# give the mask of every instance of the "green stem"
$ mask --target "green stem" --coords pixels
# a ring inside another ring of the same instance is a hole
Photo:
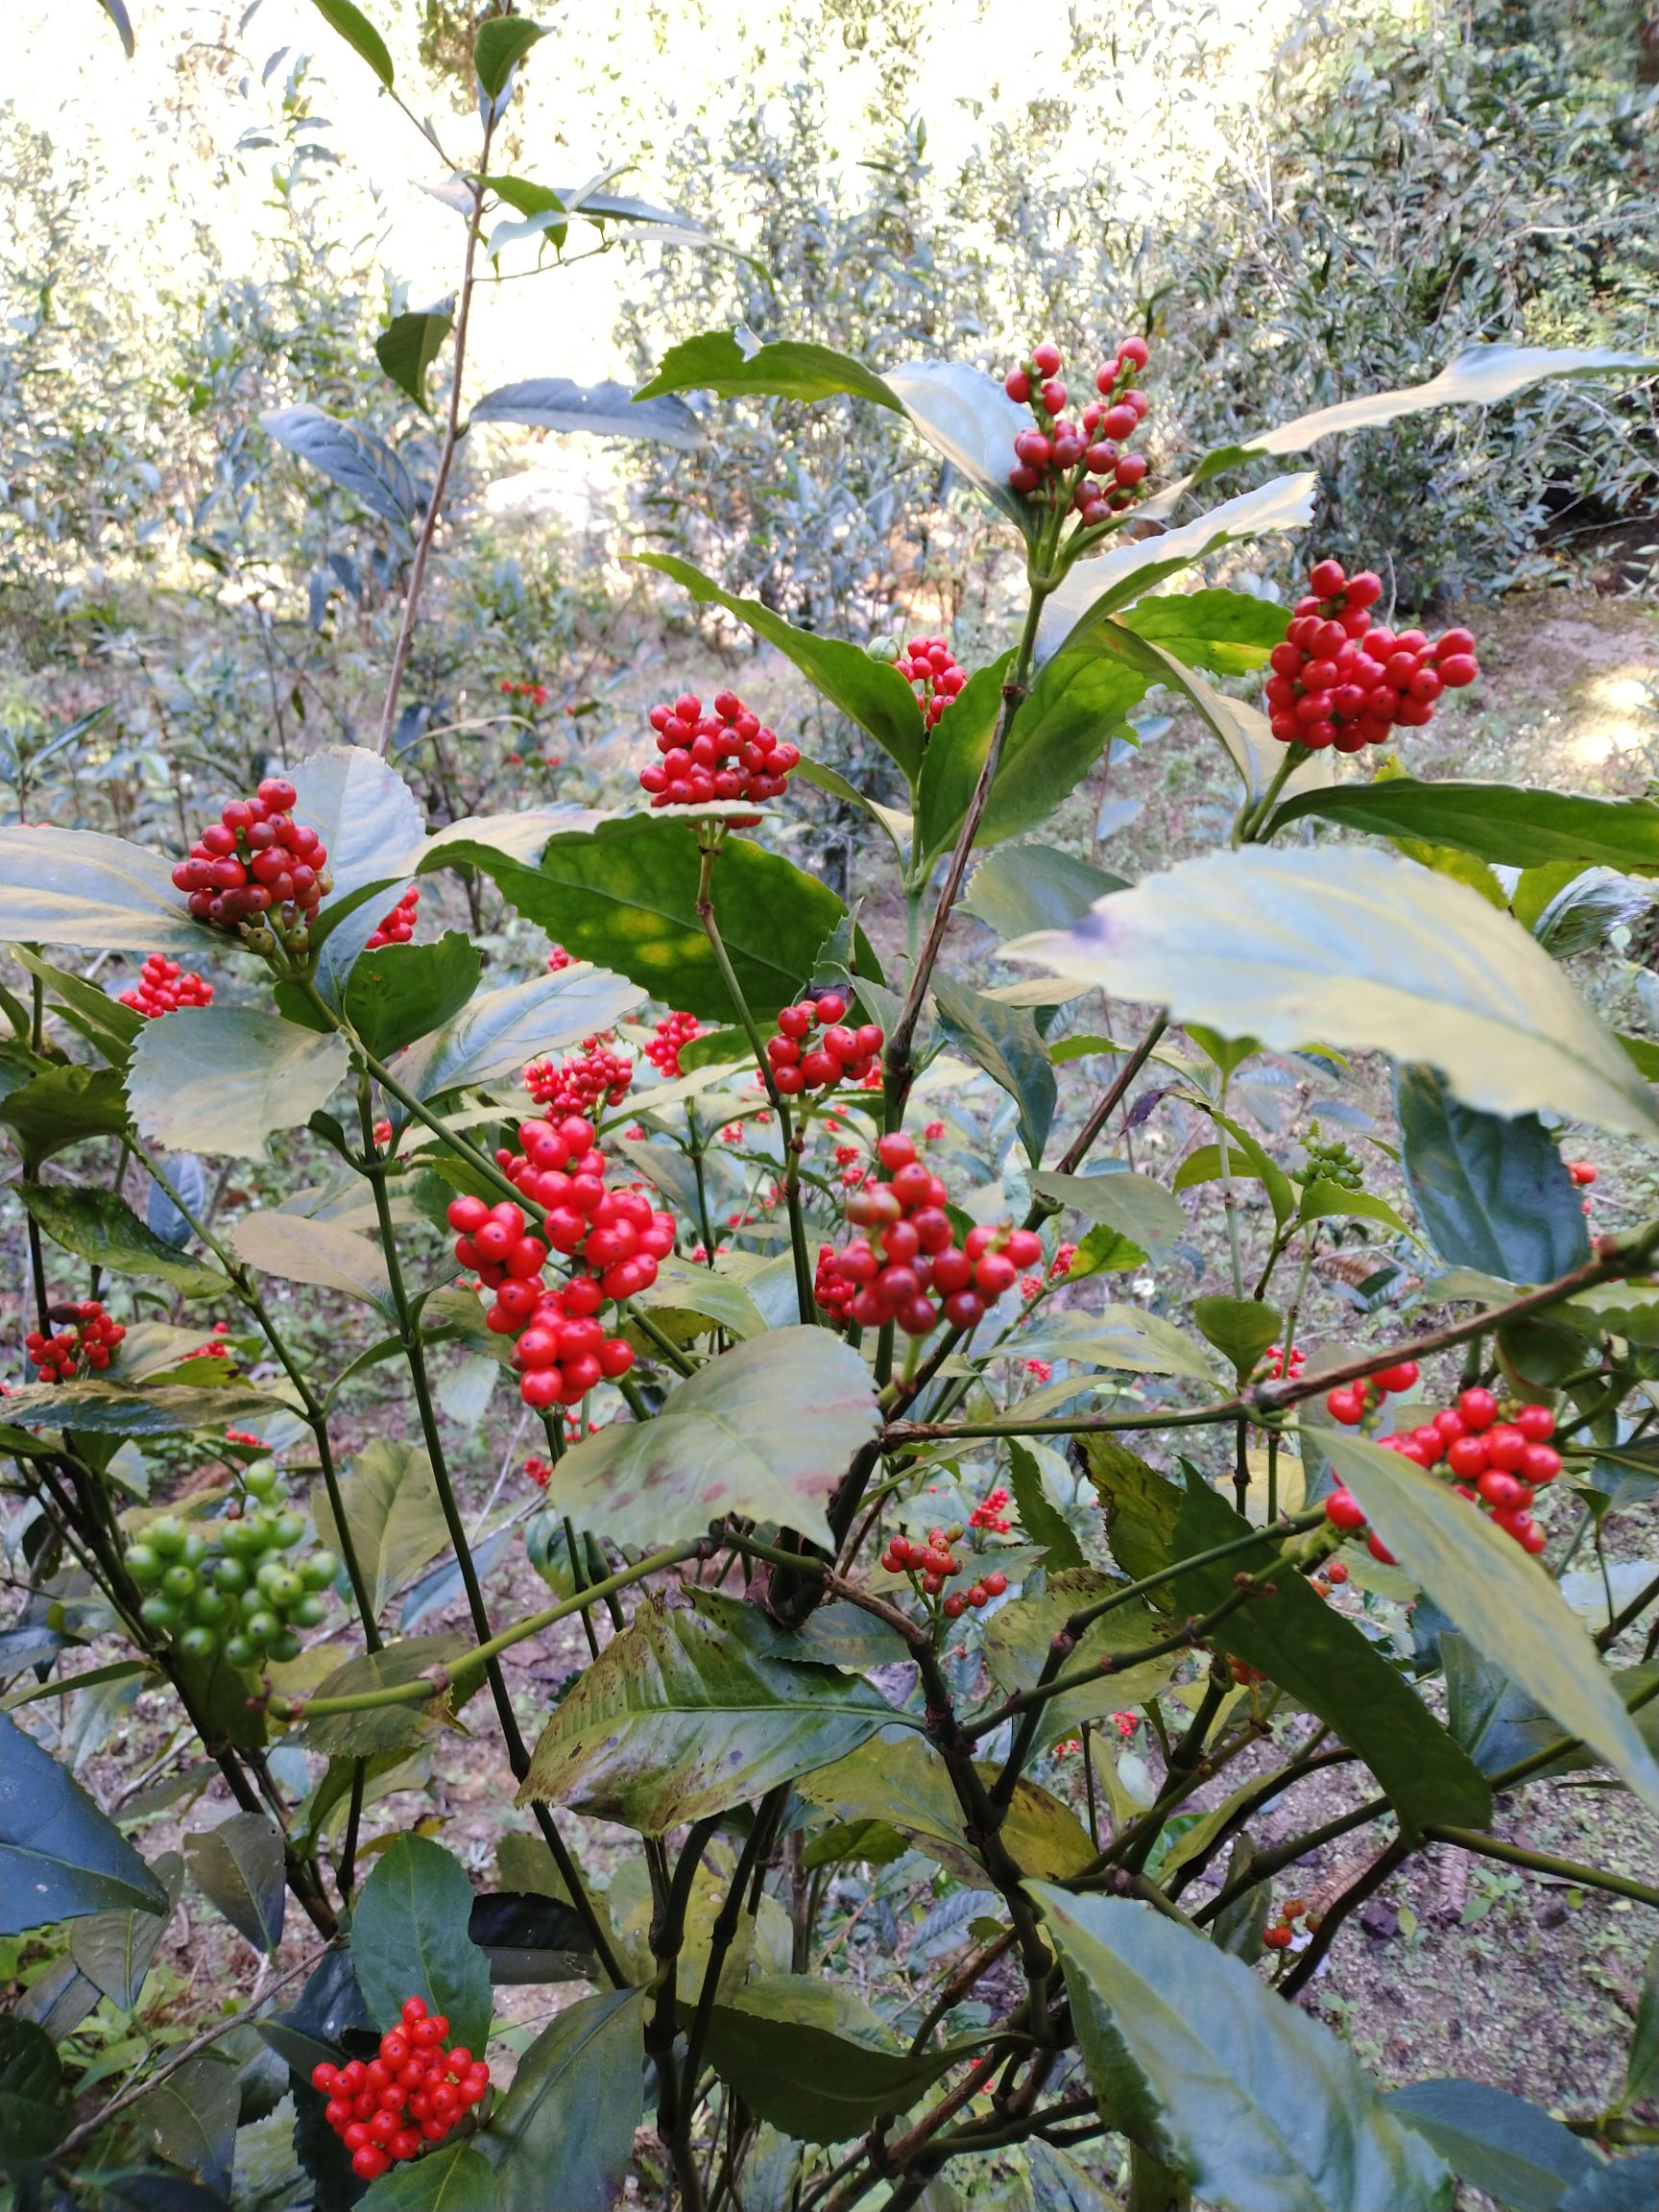
[[[1260,803],[1253,806],[1247,802],[1233,838],[1235,846],[1261,841],[1278,798],[1294,773],[1311,755],[1311,749],[1293,741],[1286,746],[1284,756]]]
[[[1554,1876],[1578,1885],[1599,1888],[1659,1910],[1659,1887],[1562,1857],[1530,1849],[1480,1831],[1431,1823],[1423,1832],[1430,1839],[1534,1872]]]

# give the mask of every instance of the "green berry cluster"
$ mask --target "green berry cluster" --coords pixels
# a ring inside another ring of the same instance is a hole
[[[1308,1183],[1322,1180],[1331,1181],[1349,1190],[1360,1190],[1363,1182],[1363,1168],[1358,1158],[1344,1141],[1320,1142],[1318,1134],[1318,1122],[1313,1122],[1306,1145],[1307,1161],[1302,1179]]]
[[[168,1636],[180,1656],[206,1661],[221,1652],[240,1671],[256,1671],[267,1658],[282,1662],[299,1655],[299,1630],[317,1627],[325,1616],[323,1595],[338,1575],[339,1563],[331,1551],[319,1550],[301,1561],[286,1560],[304,1534],[304,1522],[279,1500],[276,1471],[267,1462],[250,1468],[243,1479],[249,1497],[239,1514],[193,1527],[175,1514],[164,1514],[149,1524],[125,1553],[125,1567],[144,1596],[139,1612],[146,1625]]]

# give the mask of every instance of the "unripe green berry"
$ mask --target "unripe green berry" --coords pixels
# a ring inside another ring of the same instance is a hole
[[[276,1517],[274,1529],[274,1543],[282,1550],[291,1549],[301,1540],[304,1530],[304,1524],[300,1516],[290,1511],[284,1511]]]
[[[246,1488],[252,1495],[262,1500],[270,1500],[276,1496],[278,1486],[278,1478],[275,1466],[269,1461],[258,1463],[248,1469],[243,1478]]]
[[[300,1565],[300,1572],[303,1580],[311,1589],[321,1592],[333,1584],[340,1571],[340,1563],[333,1551],[324,1549],[317,1551]]]
[[[262,1547],[262,1542],[250,1523],[244,1520],[234,1520],[227,1523],[221,1540],[225,1552],[236,1558],[248,1556]]]
[[[301,1577],[291,1570],[279,1568],[263,1586],[274,1608],[284,1615],[304,1597],[304,1588]]]
[[[178,1649],[181,1656],[196,1660],[207,1660],[213,1657],[218,1647],[218,1633],[212,1626],[197,1624],[184,1628],[178,1638]]]
[[[285,1627],[272,1644],[270,1655],[276,1662],[286,1662],[299,1656],[301,1648],[300,1639]]]
[[[244,1632],[250,1641],[261,1647],[267,1647],[276,1643],[284,1632],[283,1625],[271,1610],[259,1610],[244,1620]]]
[[[238,1633],[230,1637],[226,1643],[225,1653],[227,1660],[231,1667],[242,1671],[250,1671],[257,1665],[259,1655],[254,1646],[245,1635]]]
[[[249,1588],[240,1595],[238,1601],[239,1616],[245,1625],[254,1615],[267,1610],[267,1601],[262,1592],[255,1588]]]
[[[244,1562],[236,1558],[223,1557],[214,1562],[212,1571],[214,1583],[218,1589],[230,1595],[237,1595],[247,1589],[250,1580],[249,1572]]]
[[[326,1609],[321,1598],[306,1594],[286,1610],[290,1624],[298,1628],[309,1629],[321,1625],[325,1617]]]
[[[198,1587],[198,1578],[192,1567],[180,1563],[169,1568],[162,1577],[161,1588],[164,1597],[180,1603],[194,1597]]]
[[[207,1543],[200,1531],[191,1529],[186,1531],[180,1555],[182,1564],[197,1569],[207,1555]]]
[[[159,1630],[172,1630],[179,1623],[179,1609],[171,1600],[158,1595],[145,1599],[140,1608],[140,1617],[147,1626]]]
[[[286,1575],[287,1571],[279,1560],[269,1556],[261,1561],[254,1574],[254,1581],[257,1588],[269,1598],[272,1594],[273,1580]]]
[[[142,1588],[148,1588],[159,1580],[164,1568],[160,1559],[149,1545],[140,1543],[132,1546],[126,1553],[125,1565],[133,1581]]]
[[[233,1600],[220,1589],[206,1585],[198,1589],[191,1602],[191,1611],[197,1623],[207,1625],[216,1625],[224,1622],[233,1614]]]
[[[153,1551],[159,1556],[169,1559],[175,1558],[182,1551],[185,1536],[184,1526],[177,1516],[164,1515],[153,1522],[146,1532],[146,1540]]]

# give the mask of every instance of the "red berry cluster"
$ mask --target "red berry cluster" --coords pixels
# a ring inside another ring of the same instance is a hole
[[[1443,1462],[1458,1494],[1486,1508],[1495,1523],[1534,1556],[1545,1549],[1547,1538],[1529,1512],[1537,1491],[1559,1476],[1562,1460],[1550,1442],[1556,1427],[1552,1410],[1541,1405],[1520,1405],[1509,1419],[1502,1421],[1499,1400],[1484,1387],[1463,1389],[1455,1406],[1436,1412],[1428,1423],[1376,1440],[1429,1470]],[[1362,1384],[1330,1392],[1325,1403],[1333,1417],[1350,1427],[1361,1423],[1368,1410]],[[1366,1525],[1362,1509],[1349,1492],[1338,1488],[1326,1499],[1327,1517],[1339,1528],[1357,1530]],[[1386,1560],[1388,1555],[1374,1533],[1368,1540],[1374,1555]]]
[[[290,810],[298,798],[294,785],[282,778],[263,780],[253,797],[229,801],[222,810],[220,823],[208,826],[187,858],[172,870],[175,886],[187,894],[189,912],[198,919],[231,928],[250,921],[257,926],[279,923],[284,932],[304,928],[332,884],[326,869],[326,851],[315,830],[294,823]]]
[[[850,1321],[859,1286],[851,1279],[842,1275],[839,1268],[839,1256],[831,1245],[820,1245],[817,1259],[814,1286],[816,1304],[843,1327]]]
[[[1005,1533],[1011,1529],[1012,1523],[1006,1509],[1010,1502],[1010,1491],[1004,1486],[999,1485],[993,1488],[971,1511],[969,1525],[971,1528]]]
[[[1016,1281],[1020,1270],[1041,1257],[1041,1241],[1032,1231],[974,1226],[960,1246],[947,1211],[947,1186],[918,1159],[914,1141],[897,1132],[879,1138],[876,1154],[891,1180],[868,1182],[848,1198],[845,1215],[854,1227],[876,1230],[879,1250],[865,1238],[854,1239],[834,1256],[834,1274],[856,1286],[849,1314],[859,1326],[880,1326],[894,1320],[908,1335],[924,1336],[937,1325],[941,1311],[953,1328],[970,1329]]]
[[[463,2046],[444,2047],[449,2025],[445,2015],[429,2011],[424,1999],[412,1995],[402,2007],[402,2025],[382,2035],[377,2057],[366,2063],[355,2058],[340,2069],[324,2060],[312,2070],[312,2086],[328,2098],[325,2117],[351,2155],[352,2172],[365,2180],[375,2180],[395,2163],[414,2158],[426,2145],[444,2142],[461,2117],[484,2100],[490,2088],[490,2067]]]
[[[1259,1382],[1287,1379],[1293,1380],[1301,1374],[1305,1365],[1305,1355],[1301,1349],[1293,1346],[1289,1351],[1287,1368],[1285,1350],[1280,1344],[1268,1345],[1251,1379]]]
[[[533,705],[539,708],[546,705],[549,694],[546,686],[538,683],[502,680],[499,685],[500,693],[529,699]]]
[[[146,958],[135,987],[119,995],[119,1002],[150,1018],[156,1018],[183,1006],[207,1006],[213,999],[213,988],[195,972],[182,972],[178,964],[157,953]]]
[[[704,805],[713,801],[763,801],[780,796],[801,757],[797,746],[781,740],[731,691],[718,693],[711,712],[705,714],[701,700],[690,693],[652,709],[649,717],[662,760],[640,771],[639,783],[651,795],[653,807]]]
[[[418,888],[411,887],[380,922],[366,941],[365,950],[373,950],[389,944],[409,943],[414,933],[420,894]]]
[[[968,682],[966,671],[955,661],[946,637],[913,637],[896,663],[901,674],[915,686],[926,728],[931,731]]]
[[[1114,360],[1097,368],[1094,380],[1099,398],[1086,405],[1076,422],[1067,416],[1068,389],[1060,375],[1062,361],[1058,348],[1046,341],[1034,349],[1027,362],[1005,378],[1005,391],[1018,403],[1030,405],[1037,426],[1015,439],[1016,465],[1009,472],[1009,484],[1025,497],[1045,496],[1049,504],[1070,505],[1085,527],[1094,527],[1129,505],[1148,473],[1145,456],[1122,450],[1144,418],[1148,403],[1133,380],[1150,358],[1145,342],[1133,336],[1120,342]]]
[[[1597,1182],[1599,1170],[1594,1164],[1586,1161],[1575,1161],[1565,1163],[1573,1184],[1586,1191]],[[1591,1212],[1591,1200],[1587,1193],[1582,1202],[1582,1211],[1587,1216]]]
[[[1294,1922],[1301,1918],[1310,1936],[1318,1930],[1319,1917],[1310,1912],[1305,1901],[1298,1896],[1286,1901],[1278,1919],[1263,1930],[1262,1939],[1264,1946],[1272,1951],[1283,1951],[1289,1948],[1294,1939]]]
[[[1325,560],[1311,568],[1309,594],[1298,602],[1284,641],[1270,655],[1271,675],[1265,688],[1272,734],[1283,742],[1352,754],[1388,740],[1395,726],[1426,726],[1443,690],[1468,685],[1479,675],[1471,633],[1454,628],[1432,643],[1421,630],[1393,633],[1373,625],[1370,611],[1383,591],[1380,578],[1368,569],[1349,579],[1335,560]]]
[[[891,1539],[880,1564],[891,1574],[905,1573],[918,1582],[923,1595],[930,1599],[939,1599],[947,1580],[962,1572],[962,1561],[950,1548],[965,1531],[958,1527],[949,1530],[941,1527],[930,1529],[925,1542],[899,1535]],[[1008,1576],[997,1569],[976,1579],[969,1589],[944,1597],[940,1610],[948,1619],[957,1619],[966,1608],[981,1609],[991,1599],[1005,1594]]]
[[[782,1008],[778,1015],[778,1033],[768,1040],[766,1049],[773,1086],[784,1097],[831,1088],[845,1081],[861,1081],[870,1073],[885,1044],[883,1030],[870,1022],[854,1029],[843,1024],[848,1002],[840,993],[831,992]]]
[[[108,1317],[99,1301],[85,1301],[79,1304],[50,1309],[49,1317],[56,1322],[70,1324],[49,1336],[38,1331],[30,1331],[25,1339],[25,1349],[42,1380],[69,1381],[81,1366],[96,1371],[108,1367],[114,1349],[126,1335],[125,1328]]]
[[[546,963],[547,973],[559,973],[573,965],[574,958],[564,946],[555,944],[550,950]]]
[[[685,1012],[672,1012],[656,1022],[654,1036],[643,1047],[645,1056],[666,1078],[677,1079],[682,1073],[680,1055],[683,1046],[702,1034],[701,1025],[694,1015]]]
[[[598,1035],[584,1040],[579,1053],[556,1068],[549,1059],[533,1063],[523,1070],[524,1087],[539,1105],[552,1108],[562,1114],[583,1116],[591,1114],[602,1101],[614,1106],[624,1101],[633,1082],[634,1063],[603,1044]]]

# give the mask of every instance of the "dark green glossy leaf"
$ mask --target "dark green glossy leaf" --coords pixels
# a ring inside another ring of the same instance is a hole
[[[1300,1575],[1288,1570],[1275,1577],[1273,1594],[1253,1599],[1214,1630],[1221,1647],[1287,1690],[1330,1725],[1366,1763],[1411,1833],[1431,1822],[1480,1827],[1491,1815],[1491,1792],[1480,1771],[1408,1684],[1357,1626],[1323,1601]],[[1244,1535],[1248,1525],[1217,1493],[1191,1476],[1176,1527],[1175,1551],[1184,1558]],[[1261,1571],[1273,1555],[1265,1544],[1260,1553],[1245,1553],[1185,1573],[1176,1585],[1180,1610],[1203,1615],[1226,1601],[1238,1571]]]
[[[935,976],[933,994],[937,1015],[948,1037],[1003,1089],[1018,1106],[1021,1139],[1034,1166],[1040,1161],[1052,1124],[1059,1093],[1053,1068],[1031,1009],[1008,1006],[959,983]]]
[[[382,37],[351,0],[312,0],[320,13],[370,66],[384,86],[390,87],[394,82],[393,63]]]
[[[47,2157],[67,2131],[69,2123],[68,2099],[58,2054],[45,2031],[34,2021],[0,2013],[0,2162],[14,2168]]]
[[[407,468],[397,454],[378,437],[308,403],[262,411],[260,424],[273,442],[295,454],[383,520],[406,530],[413,523],[420,500]]]
[[[358,2200],[357,2212],[491,2212],[496,2202],[494,2174],[489,2161],[471,2142],[461,2141],[431,2149],[417,2161],[395,2164]]]
[[[252,1006],[185,1007],[149,1022],[134,1046],[127,1096],[139,1132],[171,1149],[260,1157],[272,1132],[303,1126],[347,1075],[348,1054],[343,1038],[321,1035]]]
[[[1395,1071],[1394,1096],[1407,1179],[1419,1218],[1437,1253],[1449,1265],[1471,1267],[1515,1284],[1546,1283],[1582,1264],[1590,1254],[1580,1194],[1568,1174],[1557,1142],[1534,1115],[1507,1118],[1480,1112],[1458,1102],[1432,1069],[1413,1065]]]
[[[1527,869],[1556,862],[1602,865],[1634,872],[1659,872],[1659,805],[1647,799],[1616,801],[1474,781],[1423,781],[1402,775],[1369,783],[1348,783],[1291,801],[1277,811],[1274,827],[1312,816],[1371,834],[1390,838],[1417,838],[1468,853],[1486,862]]]
[[[555,432],[650,440],[679,450],[695,450],[707,437],[696,416],[682,401],[669,397],[644,402],[633,402],[626,385],[613,381],[584,387],[568,379],[547,377],[524,380],[498,388],[485,395],[471,410],[471,421],[511,421]]]
[[[1267,1347],[1279,1338],[1285,1318],[1278,1309],[1264,1302],[1214,1294],[1195,1300],[1192,1310],[1194,1322],[1206,1338],[1232,1362],[1241,1381],[1247,1378]]]
[[[638,1004],[639,989],[603,968],[575,963],[562,970],[472,997],[445,1024],[411,1045],[396,1070],[404,1086],[425,1100],[461,1087],[497,1081],[549,1052],[561,1050],[608,1026]]]
[[[1012,655],[1005,652],[992,664],[975,672],[927,738],[917,782],[915,841],[919,857],[936,856],[954,846],[978,783],[1004,704],[1003,685]]]
[[[25,1078],[0,1094],[0,1124],[10,1128],[26,1161],[35,1166],[88,1138],[123,1134],[127,1125],[127,1097],[119,1075],[112,1070],[53,1064],[32,1072],[18,1070],[15,1055],[11,1055],[12,1072],[25,1072]]]
[[[1107,1435],[1091,1435],[1080,1439],[1090,1476],[1100,1496],[1113,1557],[1130,1577],[1138,1581],[1173,1564],[1174,1534],[1183,1500],[1182,1491],[1126,1447]]]
[[[640,402],[662,394],[708,390],[720,397],[773,396],[807,402],[843,394],[853,394],[898,411],[903,411],[895,392],[881,377],[849,356],[818,344],[784,341],[745,349],[734,332],[724,330],[701,334],[671,348],[649,381],[635,396]]]
[[[223,1295],[228,1286],[219,1270],[182,1258],[176,1248],[156,1236],[113,1191],[101,1188],[77,1189],[60,1185],[23,1184],[17,1192],[30,1214],[55,1242],[110,1272],[161,1279],[189,1295]]]
[[[77,1919],[70,1929],[70,1950],[76,1968],[121,2010],[132,2011],[135,2007],[171,1914],[126,1907]],[[165,1886],[170,1907],[176,1902],[184,1873],[184,1861],[171,1851],[156,1862],[153,1871]]]
[[[453,1633],[407,1638],[389,1644],[378,1653],[361,1655],[344,1664],[316,1686],[316,1698],[345,1696],[430,1677],[435,1670],[450,1679],[446,1693],[434,1688],[432,1697],[445,1696],[445,1710],[457,1710],[483,1685],[484,1669],[463,1663],[473,1647],[471,1637]],[[309,1718],[295,1738],[307,1748],[335,1756],[367,1757],[406,1747],[433,1735],[441,1723],[430,1704],[415,1703]]]
[[[738,1016],[695,910],[700,866],[695,830],[685,820],[654,819],[648,814],[604,822],[596,831],[556,834],[548,841],[539,870],[482,853],[478,857],[515,909],[582,957],[624,975],[654,998],[714,1022],[734,1022]],[[818,951],[846,910],[823,882],[747,839],[728,835],[716,867],[713,892],[719,926],[745,998],[765,1017],[799,996],[810,981]],[[861,949],[860,971],[880,974],[873,951]]]
[[[698,604],[719,605],[791,661],[820,693],[880,744],[913,785],[922,770],[926,733],[914,692],[893,664],[876,660],[855,644],[797,629],[759,601],[733,596],[688,564],[668,555],[641,555],[640,561],[681,584]],[[959,703],[944,717],[947,724],[959,709]]]
[[[432,310],[397,314],[374,341],[375,354],[385,373],[423,410],[427,409],[426,377],[452,324],[452,300]]]
[[[145,2094],[126,2115],[131,2125],[141,2131],[154,2151],[169,2163],[198,2174],[206,2189],[221,2198],[228,2195],[241,2100],[237,2067],[217,2053],[190,2057]]]
[[[1421,2137],[1392,2115],[1348,2046],[1309,2014],[1279,2000],[1250,1968],[1137,1901],[1072,1897],[1046,1885],[1028,1884],[1061,1959],[1083,2054],[1104,2120],[1154,2145],[1188,2176],[1197,2196],[1234,2212],[1355,2212],[1362,2205],[1396,2212],[1435,2212],[1445,2201],[1445,2170]]]
[[[92,1380],[62,1385],[32,1385],[12,1392],[5,1403],[6,1421],[27,1430],[72,1429],[91,1434],[138,1437],[209,1431],[222,1435],[226,1425],[252,1424],[271,1416],[274,1409],[290,1410],[285,1403],[249,1387],[233,1384],[216,1388],[166,1385],[130,1390]]]
[[[692,1590],[685,1604],[654,1593],[584,1674],[549,1720],[538,1744],[521,1798],[550,1801],[653,1835],[727,1809],[846,1756],[900,1718],[872,1687],[830,1668],[791,1665],[766,1656],[764,1629],[752,1630],[753,1607]]]
[[[1044,1745],[1075,1734],[1084,1723],[1097,1721],[1113,1712],[1137,1705],[1165,1690],[1180,1663],[1172,1656],[1120,1668],[1105,1666],[1157,1639],[1164,1631],[1145,1600],[1132,1600],[1116,1607],[1086,1628],[1067,1668],[1094,1662],[1103,1669],[1097,1682],[1081,1684],[1043,1707],[1037,1742]],[[1080,1565],[1048,1575],[1041,1594],[1027,1592],[1015,1603],[999,1608],[985,1626],[986,1661],[998,1689],[1006,1695],[1034,1688],[1051,1652],[1051,1643],[1072,1614],[1112,1595],[1122,1584],[1102,1571]]]
[[[1527,2101],[1482,2083],[1445,2078],[1411,2083],[1388,2093],[1383,2103],[1427,2140],[1464,2183],[1480,2190],[1513,2212],[1556,2212],[1564,2194],[1598,2170],[1598,2162],[1586,2147],[1558,2122]]]
[[[1187,1232],[1186,1216],[1173,1194],[1149,1177],[1127,1171],[1066,1175],[1045,1172],[1030,1176],[1032,1191],[1091,1222],[1102,1222],[1133,1240],[1155,1257]]]
[[[561,2012],[527,2050],[492,2123],[487,2140],[495,2156],[495,2206],[505,2212],[556,2199],[563,2212],[611,2212],[629,2160],[641,2111],[645,1991],[625,1989],[596,1994]]]
[[[1645,1803],[1659,1810],[1659,1764],[1639,1734],[1594,1643],[1544,1569],[1455,1491],[1405,1458],[1340,1431],[1321,1431],[1320,1440],[1338,1479],[1352,1490],[1389,1551],[1486,1659],[1508,1669],[1515,1680],[1571,1734],[1579,1737],[1617,1769]]]
[[[1070,927],[1099,899],[1126,887],[1125,879],[1065,853],[1042,846],[1004,846],[984,857],[975,871],[961,906],[1003,940],[1040,929]]]
[[[846,1822],[878,1818],[897,1829],[969,1889],[991,1889],[994,1886],[977,1848],[968,1838],[965,1816],[943,1760],[917,1737],[869,1742],[848,1756],[803,1778],[800,1793]],[[1024,1776],[1016,1785],[1000,1833],[1015,1861],[1033,1874],[1064,1881],[1080,1873],[1096,1856],[1091,1839],[1070,1808]],[[997,1767],[987,1762],[977,1768],[986,1789],[997,1779]]]
[[[572,1905],[539,1891],[500,1891],[474,1896],[469,1926],[470,1938],[486,1956],[493,1985],[537,1984],[559,1981],[593,1979],[593,1945],[586,1922]],[[541,1844],[542,1857],[551,1872],[551,1856]]]
[[[474,38],[473,57],[475,73],[483,92],[493,102],[502,93],[514,69],[536,43],[548,34],[543,27],[519,16],[492,18],[481,24]]]
[[[286,1901],[284,1855],[281,1835],[269,1817],[256,1812],[234,1813],[213,1829],[185,1835],[184,1853],[195,1885],[255,1948],[273,1957],[281,1941]]]
[[[68,1773],[9,1718],[0,1715],[0,1935],[111,1910],[168,1911],[168,1892],[124,1838]]]
[[[125,1070],[132,1045],[147,1018],[97,985],[48,961],[26,944],[13,947],[13,955],[33,974],[44,981],[57,1003],[56,1010],[117,1070]]]
[[[822,2144],[840,2143],[868,2129],[879,2117],[907,2111],[929,2086],[977,2046],[957,2045],[915,2055],[895,2048],[877,2016],[851,1992],[831,1983],[805,1976],[770,1975],[752,1981],[731,2004],[714,2006],[709,2022],[708,2056],[719,2075],[752,2110],[795,2140]]]
[[[449,931],[433,944],[390,944],[362,953],[350,969],[343,1010],[371,1053],[382,1060],[452,1020],[470,999],[480,978],[481,963],[477,950],[463,932]]]
[[[349,1530],[377,1616],[397,1590],[412,1579],[448,1542],[448,1533],[429,1456],[421,1448],[375,1436],[357,1453],[340,1484]],[[320,1483],[313,1490],[312,1507],[320,1541],[339,1552],[344,1549],[325,1487]]]
[[[1024,1534],[1045,1552],[1045,1563],[1052,1573],[1085,1566],[1084,1553],[1064,1514],[1051,1503],[1043,1485],[1039,1462],[1025,1446],[1015,1439],[1010,1444],[1010,1480],[1018,1522]]]
[[[1284,640],[1289,616],[1283,606],[1248,593],[1207,588],[1191,593],[1146,597],[1118,616],[1120,625],[1171,653],[1184,662],[1225,677],[1247,674],[1264,665],[1274,645]]]
[[[1270,1048],[1294,1050],[1316,1038],[1345,1048],[1377,1049],[1439,1067],[1457,1096],[1482,1109],[1510,1114],[1545,1109],[1643,1136],[1659,1126],[1653,1098],[1622,1048],[1529,935],[1465,886],[1366,848],[1282,852],[1257,846],[1190,859],[1105,902],[1070,931],[1038,933],[1007,949],[1009,955],[1127,998],[1167,1004],[1177,1021],[1199,1021],[1234,1036],[1246,1031]]]
[[[1044,667],[1009,728],[976,842],[988,846],[1042,826],[1100,758],[1112,739],[1128,734],[1127,715],[1145,694],[1148,679],[1141,672],[1087,648],[1059,654]]]
[[[369,2014],[382,2031],[400,2020],[404,1999],[417,1992],[450,2020],[451,2039],[480,2052],[488,2040],[492,2012],[489,1964],[468,1933],[474,1895],[465,1871],[452,1854],[429,1839],[403,1835],[377,1858],[356,1902],[349,1934],[352,1964]]]

